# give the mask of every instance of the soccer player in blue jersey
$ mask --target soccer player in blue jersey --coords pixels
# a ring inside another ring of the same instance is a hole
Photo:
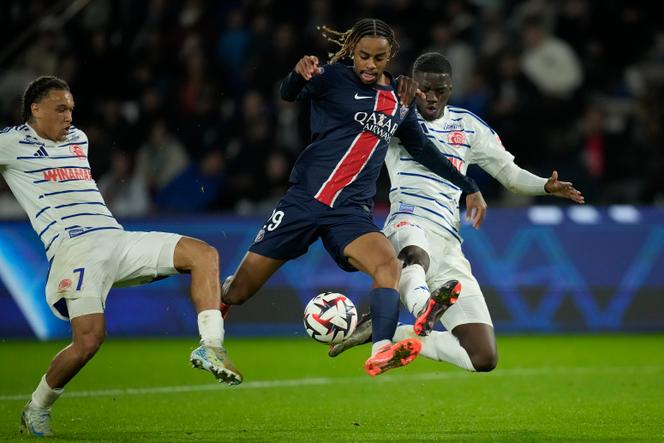
[[[191,273],[191,297],[196,310],[201,343],[190,355],[192,365],[213,373],[218,380],[230,384],[241,383],[241,376],[229,360],[223,347],[223,320],[219,311],[220,295],[218,254],[216,249],[200,240],[170,233],[125,231],[108,210],[91,174],[88,158],[88,139],[84,132],[72,125],[74,100],[67,84],[59,78],[47,76],[35,79],[28,86],[23,97],[24,124],[0,130],[0,171],[18,201],[27,213],[35,231],[43,243],[50,267],[45,290],[47,301],[55,316],[70,321],[73,342],[55,356],[24,409],[21,418],[21,431],[38,436],[52,436],[50,420],[51,405],[61,396],[64,387],[94,355],[101,346],[105,336],[104,308],[110,287],[138,285],[178,273]]]
[[[402,141],[394,138],[385,159],[392,186],[390,194],[391,209],[383,230],[404,263],[399,288],[403,302],[416,319],[413,325],[400,325],[392,339],[397,342],[408,337],[421,336],[422,355],[436,360],[449,362],[469,371],[491,371],[497,364],[497,350],[492,321],[480,287],[461,248],[459,205],[461,190],[446,180],[440,180],[424,167],[413,161]],[[469,164],[475,163],[513,192],[528,195],[552,195],[571,200],[576,203],[584,203],[583,195],[570,183],[559,181],[556,170],[548,179],[537,176],[517,166],[512,155],[504,148],[497,134],[483,121],[468,110],[447,105],[452,89],[452,68],[447,59],[440,53],[425,53],[417,59],[413,68],[413,75],[425,97],[417,97],[417,118],[425,130],[426,137],[465,174]],[[371,320],[367,319],[357,326],[355,333],[344,342],[331,348],[329,354],[335,356],[351,347],[368,341],[371,336]],[[431,331],[439,319],[448,331]]]
[[[349,271],[361,270],[373,279],[373,288],[369,294],[373,323],[373,348],[363,368],[371,377],[408,363],[416,357],[420,349],[419,339],[407,338],[392,345],[391,341],[397,324],[399,305],[398,287],[401,265],[392,246],[373,221],[372,212],[376,183],[391,138],[394,134],[403,141],[405,148],[413,158],[472,196],[477,208],[477,222],[483,216],[484,202],[476,186],[457,171],[424,135],[409,104],[414,94],[412,83],[404,82],[400,88],[385,67],[398,48],[394,33],[385,22],[375,19],[361,19],[348,32],[340,33],[325,29],[326,34],[341,46],[328,65],[320,66],[316,56],[304,56],[281,84],[281,96],[286,100],[310,100],[312,141],[299,156],[290,177],[290,188],[260,230],[234,275],[224,282],[222,300],[227,305],[239,304],[251,297],[279,267],[289,260],[304,254],[312,243],[320,237],[328,252],[342,269]],[[337,62],[344,57],[352,59],[352,66]]]

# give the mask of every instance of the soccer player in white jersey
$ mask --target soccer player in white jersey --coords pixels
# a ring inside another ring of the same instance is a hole
[[[421,355],[439,361],[446,361],[469,371],[490,371],[496,367],[498,357],[492,321],[481,290],[461,249],[459,201],[462,192],[455,186],[431,173],[412,159],[394,138],[385,159],[391,182],[390,201],[392,205],[383,230],[404,263],[399,288],[402,302],[416,318],[415,325],[400,325],[395,332],[394,341],[419,335],[422,342]],[[476,163],[512,192],[529,195],[553,195],[584,204],[584,197],[570,183],[559,181],[556,170],[548,179],[537,176],[517,166],[512,155],[504,148],[497,134],[471,111],[447,105],[452,88],[452,71],[449,61],[440,53],[426,53],[417,58],[412,74],[427,98],[417,97],[418,118],[425,133],[462,173],[466,173],[469,164]],[[335,356],[353,346],[366,342],[371,332],[369,318],[365,319],[348,340],[331,348],[329,354]],[[447,332],[432,331],[433,327],[440,319]],[[477,229],[483,220],[475,220],[473,226]]]
[[[192,274],[191,297],[197,312],[201,345],[190,354],[192,365],[213,373],[220,382],[237,385],[243,379],[229,360],[223,347],[223,321],[219,310],[220,292],[218,254],[215,248],[199,240],[170,233],[125,231],[108,210],[91,174],[88,159],[88,141],[84,132],[72,125],[74,100],[67,84],[59,78],[48,76],[37,78],[29,84],[23,97],[24,124],[0,130],[0,171],[16,198],[28,215],[35,231],[43,243],[50,266],[46,287],[46,299],[56,317],[71,321],[72,343],[55,356],[24,409],[21,418],[21,431],[40,436],[52,435],[49,409],[62,393],[64,387],[93,356],[102,344],[105,334],[104,309],[107,295],[111,287],[137,285],[180,272]]]

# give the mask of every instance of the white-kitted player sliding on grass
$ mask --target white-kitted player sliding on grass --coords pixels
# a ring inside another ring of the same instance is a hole
[[[422,336],[422,355],[431,359],[448,362],[470,371],[491,371],[497,364],[497,350],[492,321],[480,287],[461,248],[459,202],[462,191],[446,179],[436,176],[411,158],[397,139],[393,139],[385,160],[391,180],[390,202],[391,208],[383,230],[404,263],[399,288],[402,302],[415,317],[415,325],[402,325],[397,328],[392,341],[402,340],[407,337]],[[425,53],[417,59],[413,68],[413,75],[426,98],[416,97],[418,119],[428,139],[465,175],[469,164],[477,164],[512,192],[529,195],[553,195],[584,204],[584,197],[570,183],[559,181],[555,170],[549,179],[536,176],[516,165],[512,154],[505,150],[497,134],[484,122],[468,110],[447,105],[452,89],[452,69],[448,60],[440,53]],[[370,318],[365,315],[349,339],[330,348],[330,356],[335,356],[353,346],[369,341],[371,335]],[[467,214],[477,230],[484,218]],[[447,332],[431,331],[440,319]]]
[[[21,431],[40,436],[52,435],[50,420],[50,408],[63,392],[63,388],[94,355],[105,338],[104,306],[111,287],[136,285],[181,272],[191,274],[191,297],[197,313],[201,345],[191,353],[190,359],[193,365],[211,372],[221,382],[238,385],[243,378],[229,360],[223,347],[223,321],[219,310],[220,292],[218,254],[216,249],[202,241],[172,233],[152,232],[126,232],[110,213],[92,177],[88,160],[88,140],[84,132],[72,125],[74,100],[67,83],[55,77],[40,77],[29,84],[23,98],[24,124],[0,130],[0,171],[16,198],[28,215],[35,231],[43,243],[50,266],[46,289],[46,299],[54,314],[71,323],[72,343],[56,355],[23,411],[21,418]]]

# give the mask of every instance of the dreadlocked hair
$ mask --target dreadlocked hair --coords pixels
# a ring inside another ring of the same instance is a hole
[[[398,51],[399,47],[395,34],[391,27],[385,22],[379,19],[364,18],[355,23],[352,28],[344,32],[340,32],[324,26],[317,27],[325,39],[341,47],[336,53],[329,53],[330,63],[334,63],[345,57],[352,58],[352,53],[355,46],[362,37],[381,37],[385,38],[390,46],[390,58],[394,57]]]

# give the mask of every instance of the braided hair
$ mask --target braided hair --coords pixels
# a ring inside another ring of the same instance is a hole
[[[30,82],[25,91],[22,100],[22,116],[25,122],[29,122],[32,117],[31,104],[39,102],[48,95],[49,91],[53,89],[58,90],[64,90],[69,91],[69,87],[65,81],[55,76],[42,76]]]
[[[353,54],[353,50],[361,38],[366,37],[381,37],[385,38],[390,46],[390,58],[394,57],[398,51],[399,47],[395,34],[391,27],[385,22],[379,19],[364,18],[355,23],[352,28],[344,32],[336,31],[325,26],[318,27],[323,37],[341,47],[336,53],[330,53],[330,63],[334,63],[345,57],[352,58]]]

